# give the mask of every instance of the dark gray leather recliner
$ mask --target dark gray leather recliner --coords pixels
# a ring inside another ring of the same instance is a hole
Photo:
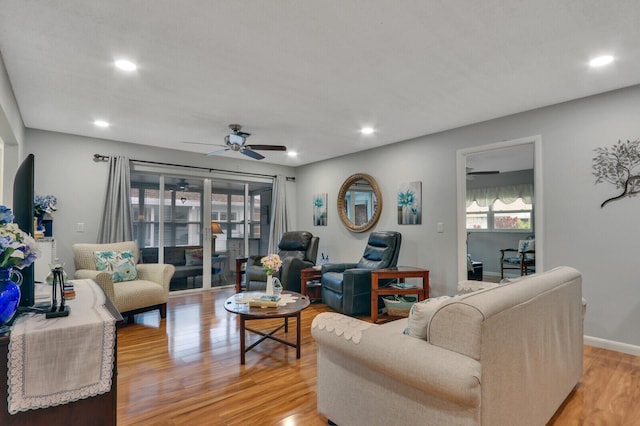
[[[316,264],[319,238],[306,231],[291,231],[283,234],[278,246],[279,250],[278,254],[283,262],[280,271],[273,275],[279,278],[285,290],[301,292],[301,278],[300,273],[302,269],[311,267]],[[260,259],[266,255],[250,256],[247,265],[247,280],[251,283],[250,290],[265,290],[267,277],[263,270]]]
[[[370,234],[363,256],[358,263],[330,263],[322,266],[322,301],[337,311],[347,315],[361,315],[370,314],[371,300],[371,270],[397,266],[401,243],[401,233],[392,231],[377,231]]]

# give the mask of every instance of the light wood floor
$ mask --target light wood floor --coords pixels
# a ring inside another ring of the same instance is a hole
[[[138,315],[135,323],[121,327],[118,332],[118,425],[327,425],[327,419],[316,412],[316,346],[309,330],[314,315],[331,309],[321,304],[313,304],[302,313],[302,358],[295,359],[295,349],[272,341],[265,341],[246,355],[246,365],[241,366],[239,356],[239,326],[236,315],[227,313],[223,306],[223,301],[234,293],[231,289],[217,289],[209,292],[171,297],[166,320],[161,321],[157,311]],[[601,349],[585,346],[584,357],[584,375],[579,385],[552,420],[549,425],[640,425],[640,358]],[[254,321],[252,327],[266,330],[277,320]],[[290,327],[289,339],[295,339],[295,327]]]

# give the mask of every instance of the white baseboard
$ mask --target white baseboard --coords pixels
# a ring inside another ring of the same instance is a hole
[[[640,356],[640,346],[632,345],[620,342],[603,339],[595,337],[588,336],[584,335],[584,344],[585,344],[599,348],[620,352],[636,356]]]

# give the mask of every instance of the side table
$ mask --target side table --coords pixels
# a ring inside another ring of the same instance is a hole
[[[301,293],[309,298],[311,303],[318,302],[322,302],[321,287],[320,281],[322,276],[321,270],[319,270],[312,267],[310,268],[305,268],[301,270]]]
[[[418,294],[418,300],[421,301],[429,297],[429,271],[424,269],[405,266],[399,266],[397,267],[385,268],[372,271],[371,278],[372,289],[371,290],[371,316],[372,322],[376,323],[378,319],[378,297],[383,295]],[[422,278],[422,287],[418,286],[410,288],[406,288],[402,289],[389,286],[379,288],[379,279],[397,279],[400,283],[404,282],[405,278]]]
[[[235,263],[235,272],[236,276],[235,285],[235,292],[239,294],[242,290],[243,279],[246,279],[242,276],[246,276],[246,270],[247,266],[248,258],[244,257],[237,257]]]

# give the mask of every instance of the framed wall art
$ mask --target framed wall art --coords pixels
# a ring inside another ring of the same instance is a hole
[[[313,222],[314,226],[327,226],[327,207],[328,193],[318,193],[313,196]]]
[[[398,224],[403,225],[414,225],[421,224],[422,220],[421,189],[421,181],[403,183],[398,191],[397,200]]]

